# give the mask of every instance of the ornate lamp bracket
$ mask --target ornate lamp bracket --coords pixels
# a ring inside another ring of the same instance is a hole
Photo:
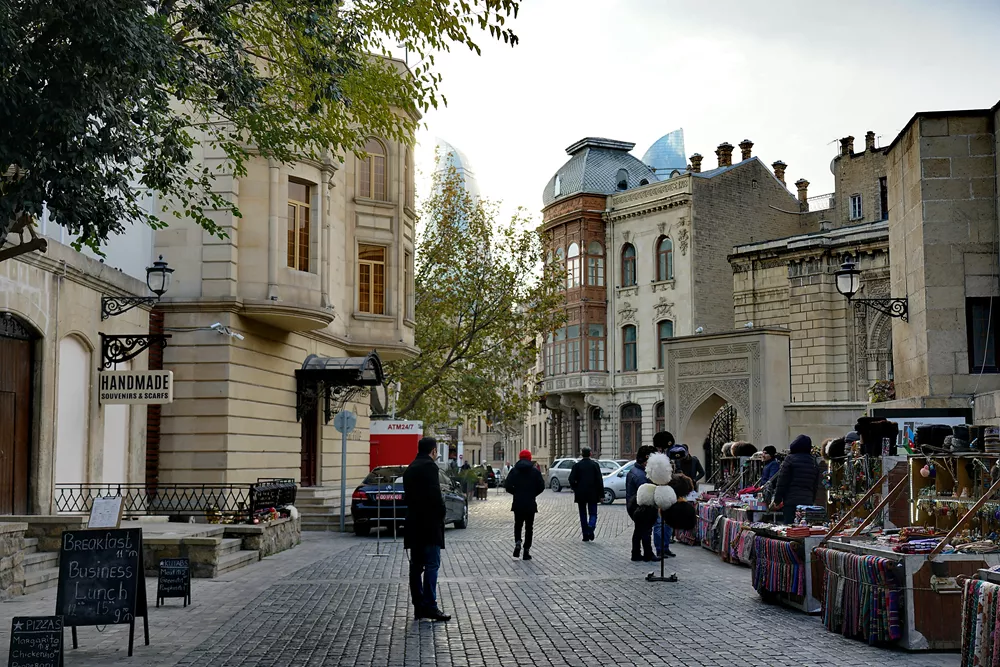
[[[153,345],[158,345],[161,349],[167,345],[167,340],[171,335],[156,334],[146,335],[109,335],[100,333],[102,358],[100,371],[110,369],[113,365],[131,360]]]
[[[159,301],[159,297],[154,296],[152,297],[102,297],[101,302],[101,320],[103,321],[115,316],[122,314],[140,305],[154,305]]]
[[[893,318],[900,318],[903,322],[908,322],[908,298],[878,298],[874,299],[852,299],[857,314],[865,308],[869,308]]]

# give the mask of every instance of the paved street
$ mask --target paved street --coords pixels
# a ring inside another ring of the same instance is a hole
[[[826,631],[817,618],[761,603],[751,587],[748,569],[725,564],[702,548],[674,545],[678,556],[667,564],[681,578],[679,583],[648,583],[642,579],[652,566],[628,561],[630,527],[622,502],[600,509],[596,542],[581,543],[571,494],[546,491],[541,497],[532,562],[511,559],[509,496],[490,491],[490,500],[473,502],[470,529],[448,529],[440,583],[439,603],[455,618],[448,624],[415,623],[408,602],[405,553],[400,542],[382,541],[383,557],[375,557],[376,541],[348,536],[307,534],[301,546],[216,580],[194,580],[193,605],[185,610],[176,600],[150,612],[151,646],[137,642],[134,658],[126,658],[127,626],[80,629],[81,649],[67,649],[66,667],[101,665],[235,667],[346,665],[476,667],[488,665],[593,666],[622,665],[839,665],[958,666],[958,654],[911,654],[870,648]],[[0,604],[0,637],[5,661],[11,616],[52,613],[55,589]]]

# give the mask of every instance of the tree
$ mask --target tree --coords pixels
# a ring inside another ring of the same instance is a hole
[[[421,207],[421,230],[416,248],[415,298],[416,344],[421,353],[412,359],[387,363],[389,382],[401,381],[403,392],[399,416],[435,423],[453,422],[457,417],[485,415],[496,424],[515,420],[524,415],[537,396],[531,370],[537,359],[536,339],[559,326],[563,317],[561,286],[566,278],[563,272],[538,270],[543,259],[539,232],[529,227],[522,208],[508,222],[497,222],[498,208],[494,203],[472,198],[463,186],[461,177],[454,168],[435,175],[433,193]]]
[[[283,162],[357,152],[372,134],[396,141],[411,141],[421,112],[444,101],[438,89],[442,77],[433,70],[434,53],[461,44],[479,53],[479,30],[513,45],[518,37],[504,24],[518,13],[519,0],[412,0],[390,3],[377,0],[125,0],[0,0],[0,245],[15,218],[40,216],[44,203],[52,220],[79,237],[77,244],[95,248],[131,220],[162,228],[167,209],[191,219],[212,233],[221,233],[209,215],[220,208],[239,216],[239,210],[211,188],[215,172],[245,174],[245,161],[254,153]],[[421,62],[410,70],[390,58],[387,46],[400,43]],[[151,213],[142,209],[136,186],[158,193],[162,207]],[[199,144],[222,159],[200,159]]]

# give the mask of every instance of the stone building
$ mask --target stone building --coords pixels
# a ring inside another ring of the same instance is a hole
[[[664,344],[673,337],[732,331],[733,282],[727,257],[734,246],[762,238],[780,238],[812,230],[816,217],[808,213],[808,182],[799,180],[795,196],[784,185],[785,163],[775,163],[776,174],[752,153],[753,142],[740,142],[741,160],[733,163],[733,146],[725,142],[717,148],[718,168],[702,171],[702,156],[692,155],[690,169],[663,180],[629,153],[634,144],[587,137],[567,149],[571,159],[554,175],[545,188],[542,228],[551,262],[566,271],[567,326],[554,333],[543,346],[545,402],[551,413],[550,436],[552,457],[575,455],[584,443],[605,458],[628,458],[665,425],[671,397],[664,396]]]

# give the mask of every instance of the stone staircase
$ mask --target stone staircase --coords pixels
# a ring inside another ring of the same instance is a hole
[[[38,552],[38,538],[25,538],[23,551],[24,555],[23,563],[25,575],[24,594],[36,593],[56,586],[58,582],[59,565],[59,552]]]
[[[302,531],[339,531],[340,519],[340,489],[332,487],[300,487],[297,492],[295,506],[300,512]],[[346,516],[346,531],[353,531],[353,523],[348,505]]]
[[[216,567],[216,577],[220,576],[259,561],[260,555],[258,551],[254,550],[241,550],[242,542],[241,538],[225,538],[221,540]]]

